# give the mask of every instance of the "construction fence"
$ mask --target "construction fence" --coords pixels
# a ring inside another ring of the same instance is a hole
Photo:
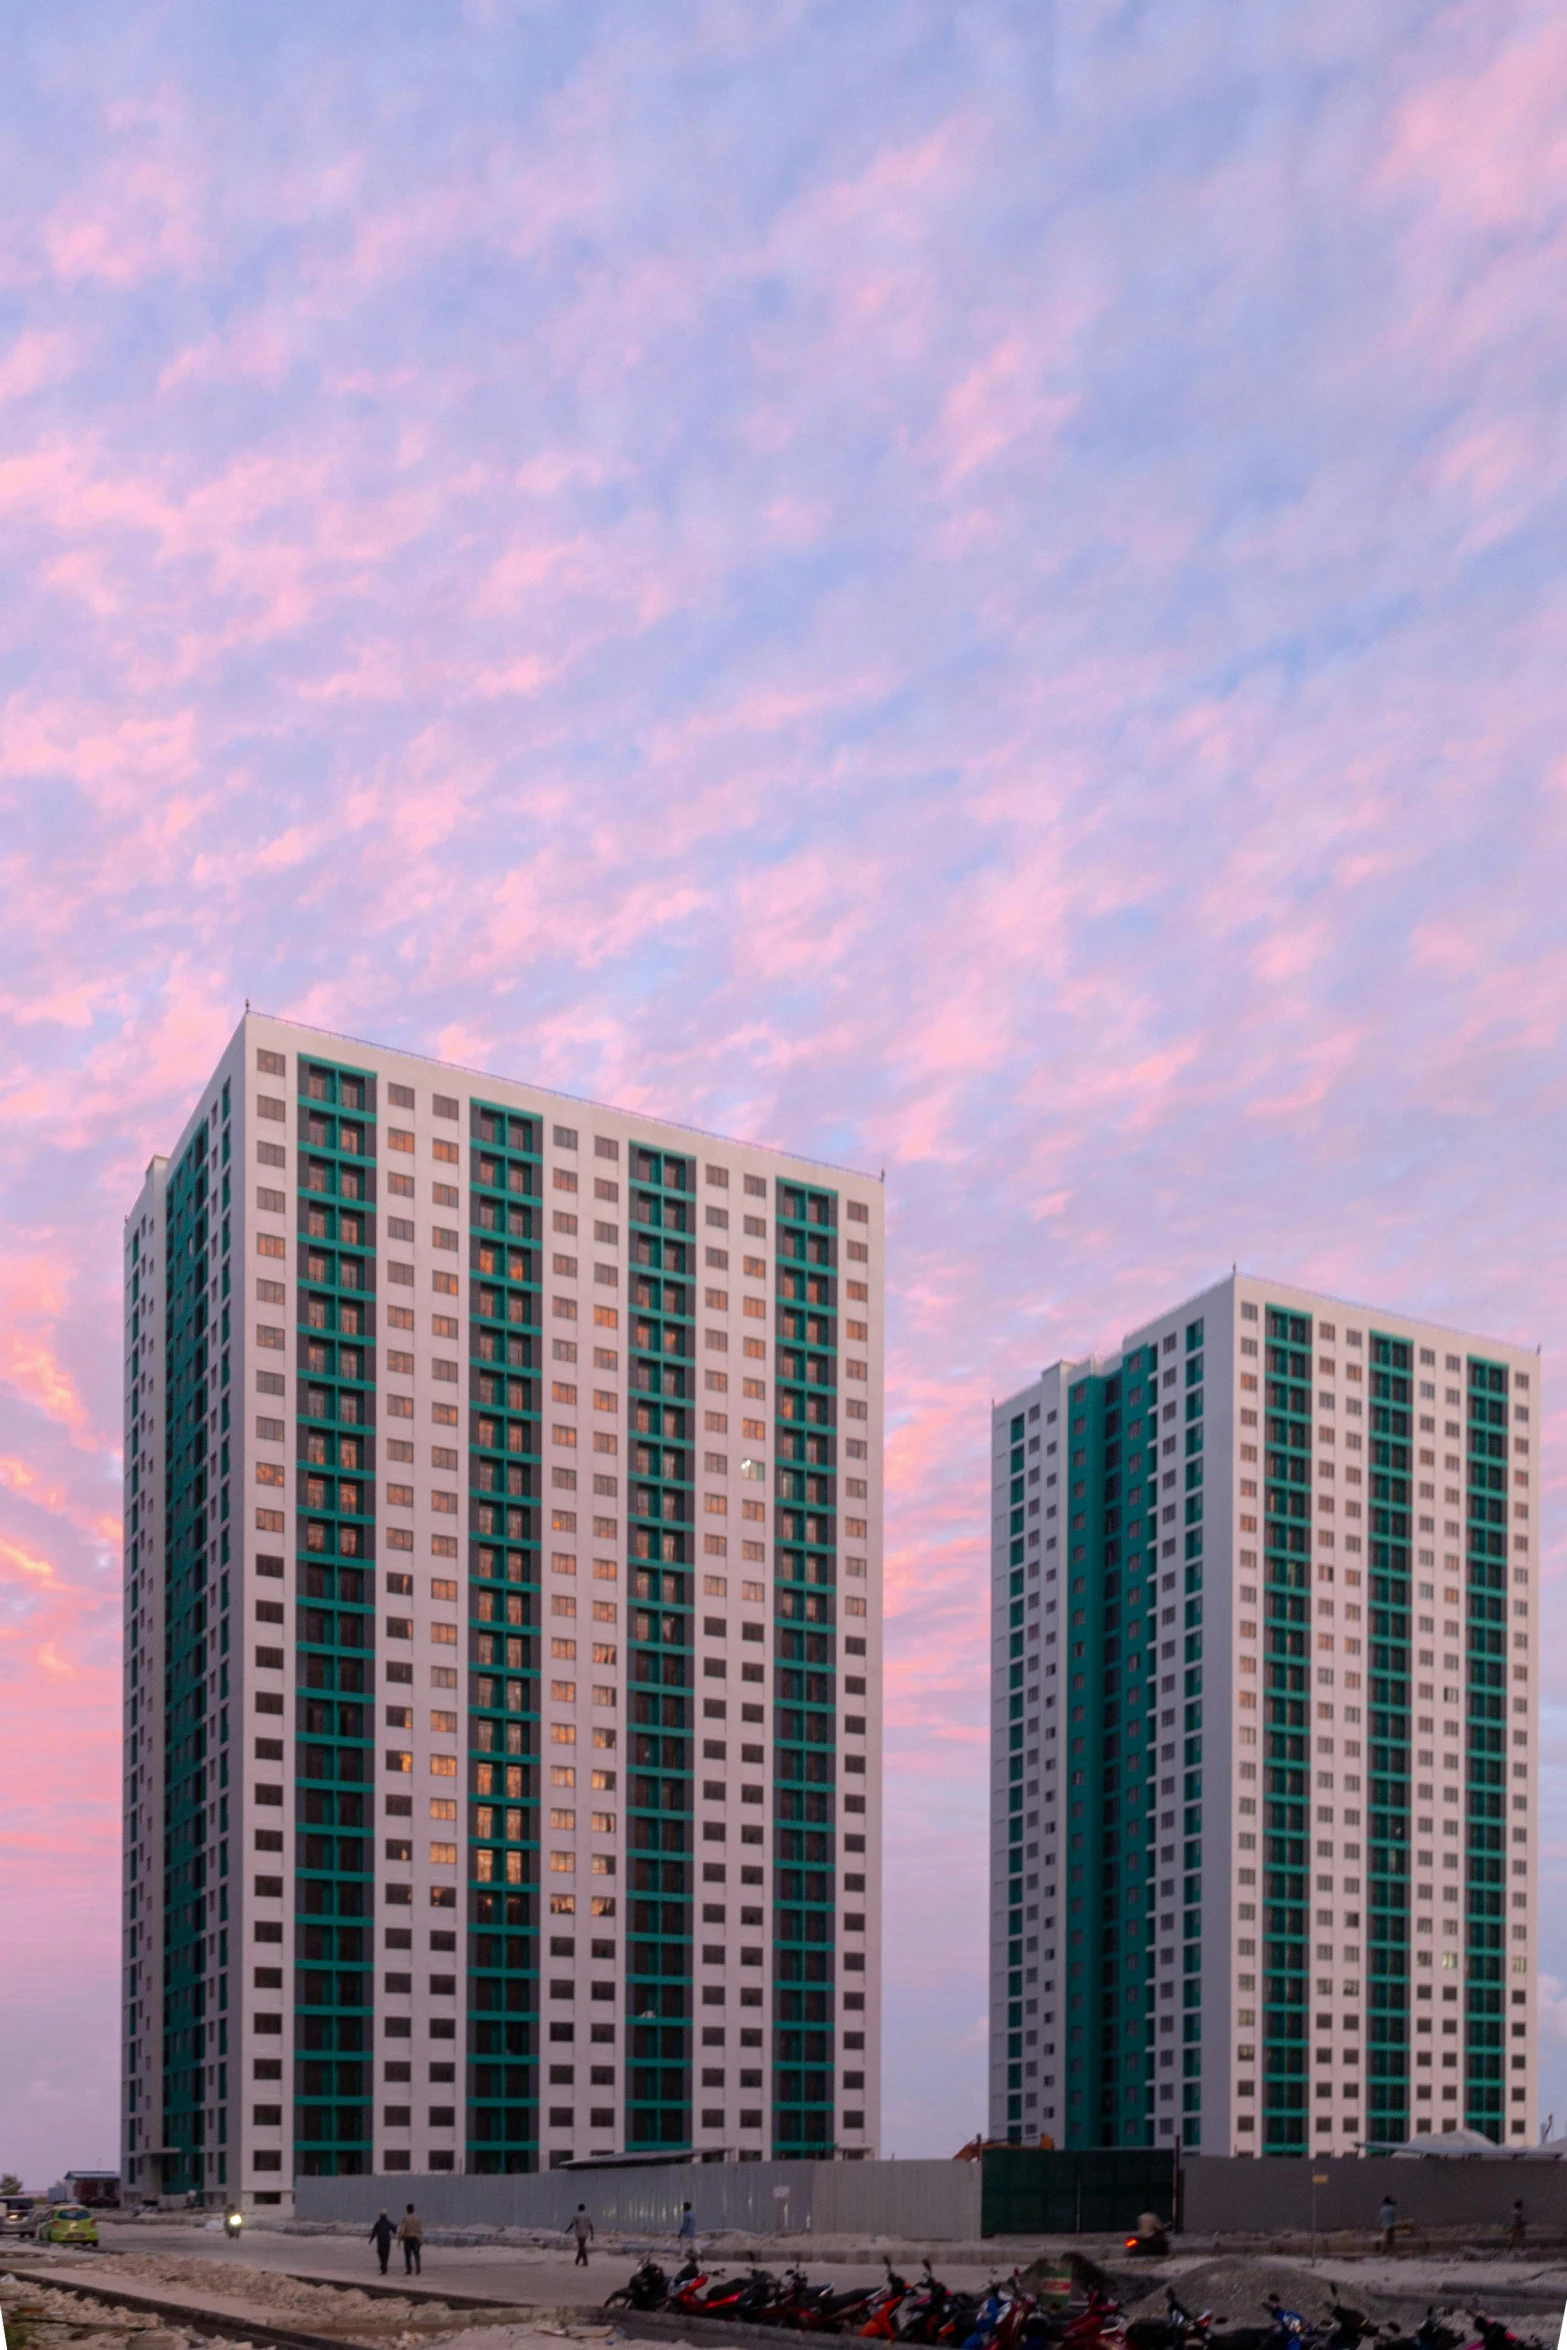
[[[674,2237],[689,2200],[698,2232],[889,2239],[932,2245],[1004,2238],[1131,2234],[1143,2210],[1200,2235],[1376,2229],[1383,2197],[1393,2196],[1402,2230],[1501,2229],[1521,2197],[1528,2227],[1553,2234],[1567,2228],[1567,2161],[1188,2157],[1141,2149],[1056,2151],[994,2148],[975,2161],[925,2160],[837,2163],[690,2164],[500,2176],[448,2175],[299,2178],[295,2183],[295,2216],[308,2221],[370,2223],[381,2208],[396,2213],[412,2199],[428,2225],[563,2230],[581,2201],[599,2229],[658,2239]]]
[[[372,2221],[381,2207],[396,2213],[411,2199],[428,2225],[472,2225],[564,2230],[579,2202],[586,2204],[598,2230],[673,2237],[689,2200],[699,2231],[736,2230],[755,2235],[892,2236],[942,2241],[973,2240],[981,2233],[981,2177],[978,2163],[933,2159],[866,2163],[777,2162],[675,2165],[501,2176],[450,2175],[296,2179],[295,2212],[300,2219]]]

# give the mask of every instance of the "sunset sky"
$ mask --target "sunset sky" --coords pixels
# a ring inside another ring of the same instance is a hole
[[[987,1419],[990,1398],[1239,1264],[1543,1347],[1547,1413],[1545,2110],[1567,2128],[1560,1553],[1563,1144],[1567,16],[1529,0],[1238,10],[1223,0],[665,0],[24,4],[0,26],[0,793],[0,1761],[0,2169],[113,2161],[116,2105],[122,1215],[249,999],[260,1008],[886,1174],[890,1348],[887,2152],[948,2152],[983,2122]]]

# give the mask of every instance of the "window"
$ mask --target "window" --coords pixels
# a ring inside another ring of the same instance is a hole
[[[610,1160],[619,1160],[619,1144],[617,1140],[602,1136],[596,1136],[594,1143],[595,1156]]]
[[[552,1136],[555,1147],[575,1151],[578,1147],[578,1131],[558,1124],[553,1127]]]

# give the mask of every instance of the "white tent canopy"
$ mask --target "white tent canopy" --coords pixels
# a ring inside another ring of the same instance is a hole
[[[1567,2142],[1559,2141],[1536,2147],[1513,2147],[1498,2145],[1483,2133],[1465,2126],[1440,2133],[1422,2133],[1391,2149],[1393,2158],[1477,2158],[1510,2161],[1545,2158],[1560,2159],[1567,2151]]]

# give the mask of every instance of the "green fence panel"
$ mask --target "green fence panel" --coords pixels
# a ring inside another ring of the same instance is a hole
[[[997,2147],[982,2153],[981,2229],[984,2236],[1087,2233],[1131,2233],[1141,2212],[1151,2208],[1168,2223],[1178,2224],[1178,2159],[1172,2150],[1140,2149],[1041,2150]]]

